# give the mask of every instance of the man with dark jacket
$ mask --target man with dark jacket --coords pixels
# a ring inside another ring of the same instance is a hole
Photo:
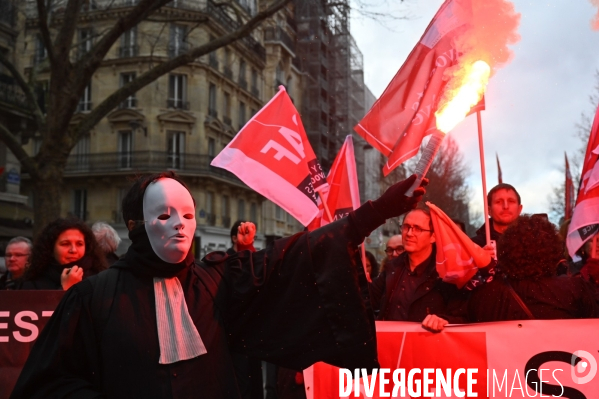
[[[370,285],[371,298],[374,310],[379,310],[378,320],[389,320],[422,322],[430,315],[440,315],[434,320],[444,326],[447,322],[458,323],[464,320],[459,312],[458,289],[453,285],[442,282],[436,270],[435,257],[436,253],[435,244],[435,238],[428,208],[418,208],[407,214],[401,227],[405,252],[389,262],[386,268]],[[435,326],[430,326],[435,330],[440,330]]]
[[[487,200],[489,208],[489,214],[490,232],[491,240],[497,242],[503,233],[508,227],[512,223],[520,216],[523,207],[521,203],[521,198],[519,194],[513,186],[505,183],[501,183],[491,189],[487,196]],[[477,230],[475,237],[471,238],[473,242],[484,248],[487,244],[486,240],[485,225]]]

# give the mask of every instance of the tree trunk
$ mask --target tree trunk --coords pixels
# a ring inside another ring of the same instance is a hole
[[[61,200],[63,167],[53,166],[47,165],[43,178],[33,179],[33,184],[34,220],[33,233],[34,239],[39,234],[46,225],[61,216]]]

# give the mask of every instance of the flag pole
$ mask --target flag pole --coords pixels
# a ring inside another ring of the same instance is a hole
[[[478,136],[481,171],[483,194],[483,202],[484,208],[485,222],[486,244],[489,245],[491,239],[490,234],[489,212],[487,199],[486,176],[485,170],[484,151],[482,130],[482,126],[480,110],[476,112],[477,116]]]
[[[331,215],[329,208],[327,204],[326,199],[322,192],[322,186],[315,190],[317,191],[319,195],[324,208],[330,223],[331,223],[334,221]]]

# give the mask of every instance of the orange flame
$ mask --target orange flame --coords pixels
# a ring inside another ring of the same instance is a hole
[[[465,71],[464,78],[457,90],[454,91],[453,97],[448,100],[435,114],[437,128],[442,132],[447,133],[453,129],[458,123],[464,119],[472,107],[478,103],[483,95],[489,79],[491,71],[490,67],[486,62],[479,60],[466,67],[471,71]]]

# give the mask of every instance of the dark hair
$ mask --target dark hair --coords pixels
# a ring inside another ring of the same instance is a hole
[[[418,203],[418,205],[413,209],[407,212],[404,216],[403,222],[407,216],[409,214],[416,211],[419,211],[423,213],[429,217],[429,226],[430,234],[434,234],[434,229],[433,225],[432,220],[430,209],[428,206],[422,203]]]
[[[515,222],[507,228],[498,243],[498,259],[501,271],[514,280],[535,279],[556,275],[558,263],[563,259],[562,244],[556,227],[545,218],[532,215],[525,215],[517,218]]]
[[[375,256],[369,251],[365,251],[366,258],[370,261],[371,267],[370,277],[373,279],[378,276],[379,272],[379,265],[377,261]]]
[[[245,222],[241,220],[237,220],[233,225],[231,228],[230,233],[231,239],[234,237],[236,237],[238,233],[238,230],[242,223],[244,223]]]
[[[516,195],[519,206],[521,203],[521,198],[519,194],[513,186],[509,184],[505,183],[500,183],[491,189],[487,195],[487,202],[490,207],[492,203],[493,194],[494,195],[497,191],[502,190],[504,190],[513,191]]]
[[[127,225],[129,220],[137,221],[141,221],[144,219],[143,214],[143,199],[146,189],[151,183],[163,178],[170,178],[177,181],[191,193],[188,187],[176,173],[172,171],[163,172],[138,176],[123,199],[122,202],[122,211],[123,219]],[[195,207],[195,199],[192,198]]]
[[[78,230],[83,234],[85,242],[85,255],[91,257],[92,263],[91,272],[98,273],[107,268],[106,258],[97,243],[94,235],[92,231],[82,220],[75,218],[59,218],[47,225],[38,236],[35,241],[31,258],[31,265],[26,271],[25,280],[33,280],[40,277],[49,265],[55,262],[54,251],[55,244],[60,234],[67,230],[74,229]]]

